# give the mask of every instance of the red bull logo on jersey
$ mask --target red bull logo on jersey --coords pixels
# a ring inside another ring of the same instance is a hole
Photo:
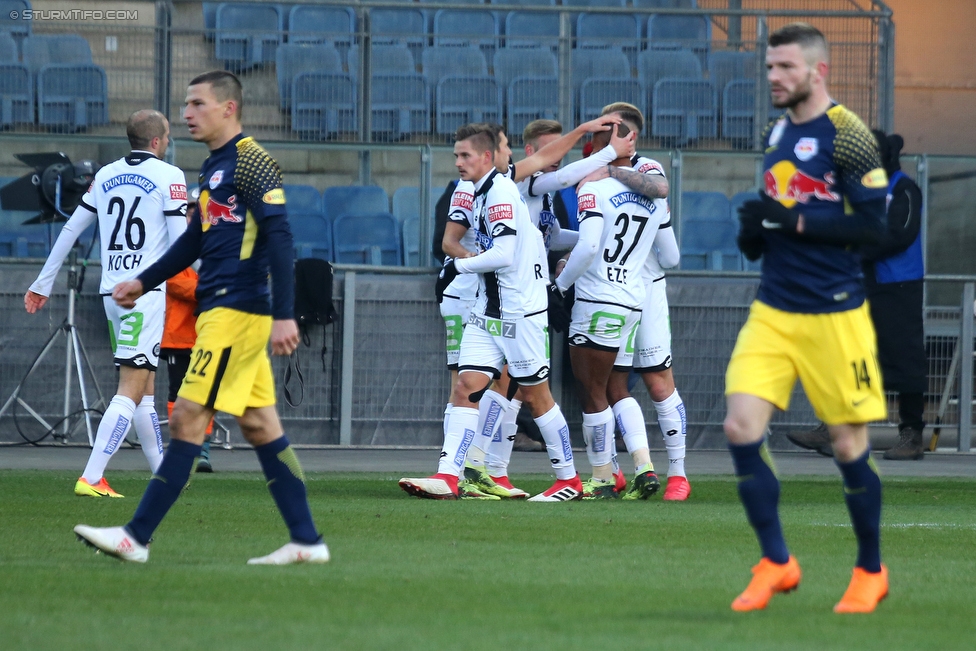
[[[833,172],[826,173],[822,179],[818,179],[798,169],[792,162],[783,160],[777,163],[764,173],[764,190],[767,195],[777,200],[787,208],[791,208],[798,203],[807,204],[813,198],[821,201],[840,202],[842,196],[833,190],[836,181]]]
[[[244,219],[238,216],[233,212],[236,208],[236,194],[229,197],[227,204],[222,203],[209,196],[203,206],[201,213],[201,220],[204,225],[215,225],[221,221],[233,223],[242,223]]]

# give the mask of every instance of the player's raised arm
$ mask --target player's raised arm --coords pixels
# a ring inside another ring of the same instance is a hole
[[[529,195],[537,196],[547,192],[554,192],[577,184],[590,174],[601,168],[604,168],[617,158],[624,157],[630,158],[635,154],[636,132],[631,132],[623,136],[618,135],[616,124],[614,124],[609,147],[604,147],[590,156],[574,162],[555,171],[530,178]]]
[[[517,182],[559,162],[585,134],[610,130],[614,124],[619,124],[621,120],[619,116],[613,115],[607,115],[582,124],[569,133],[550,143],[531,156],[524,159],[515,164],[515,176],[513,180]]]

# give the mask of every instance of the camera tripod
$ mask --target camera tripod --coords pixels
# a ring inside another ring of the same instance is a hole
[[[71,425],[71,417],[79,410],[72,410],[72,381],[75,374],[79,387],[82,411],[90,447],[94,442],[91,414],[92,410],[103,408],[106,404],[75,322],[75,310],[77,293],[80,288],[81,277],[76,250],[72,248],[68,260],[68,314],[64,321],[49,337],[20,382],[0,410],[0,417],[15,404],[22,408],[45,429],[40,437],[31,437],[20,431],[21,436],[29,443],[36,443],[51,434],[66,443],[77,427]],[[29,404],[21,394],[25,385],[63,334],[65,341],[65,362],[63,396],[63,416],[52,424],[40,413]],[[86,376],[91,379],[97,400],[90,402],[86,382]]]

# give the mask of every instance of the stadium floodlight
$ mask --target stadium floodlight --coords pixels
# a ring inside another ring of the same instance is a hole
[[[91,413],[106,404],[75,322],[75,309],[77,294],[81,289],[84,277],[84,265],[79,265],[77,245],[71,249],[68,259],[68,313],[61,325],[53,331],[24,376],[0,410],[0,417],[12,406],[19,406],[45,428],[41,436],[34,438],[17,429],[26,441],[35,444],[50,434],[61,438],[66,443],[72,432],[71,417],[79,413],[83,414],[89,445],[94,443]],[[68,220],[89,187],[99,166],[94,161],[86,160],[73,164],[63,152],[50,153],[20,154],[15,157],[35,170],[0,188],[0,208],[7,210],[39,211],[36,215],[26,220],[23,224],[47,224],[51,238],[50,224]],[[60,335],[65,336],[65,362],[63,399],[63,417],[52,424],[21,396],[21,392],[31,376],[54,347]],[[81,410],[72,411],[71,395],[73,370],[77,378],[82,406]],[[91,379],[98,399],[90,404],[86,383],[86,376]],[[60,435],[55,432],[60,425]]]

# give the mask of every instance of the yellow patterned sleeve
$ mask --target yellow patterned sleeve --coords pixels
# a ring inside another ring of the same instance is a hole
[[[834,162],[837,168],[840,184],[850,203],[857,203],[886,196],[888,180],[881,162],[877,142],[873,134],[857,115],[842,105],[837,105],[828,110],[828,115],[836,130],[834,145]]]
[[[235,175],[235,183],[238,195],[246,207],[259,222],[265,216],[285,214],[285,197],[282,185],[280,169],[276,161],[257,143],[250,137],[245,137],[237,143],[238,154]]]

